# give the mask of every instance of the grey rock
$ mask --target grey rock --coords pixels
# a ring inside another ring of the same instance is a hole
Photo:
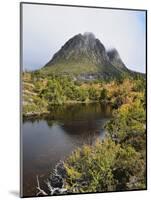
[[[95,37],[96,36],[92,33],[87,32],[83,34],[80,33],[76,35],[71,38],[61,47],[59,51],[55,53],[51,60],[43,67],[45,68],[46,66],[48,71],[51,66],[55,71],[57,67],[61,67],[59,72],[59,70],[58,70],[57,74],[64,74],[68,75],[68,74],[72,75],[72,68],[74,65],[74,70],[79,68],[80,69],[75,71],[79,72],[75,75],[77,80],[91,81],[89,80],[102,79],[119,78],[126,74],[130,75],[135,74],[133,75],[137,74],[128,69],[122,60],[117,50],[116,49],[112,49],[108,51],[106,50],[104,46],[99,39]],[[84,70],[87,66],[88,67],[86,72],[84,71],[81,72],[80,68],[83,67],[84,65]],[[65,72],[64,69],[64,65],[65,67]],[[94,74],[91,73],[94,72]]]
[[[128,69],[123,62],[117,50],[115,48],[110,50],[107,52],[107,53],[109,60],[113,66],[117,67],[119,70],[124,70],[122,71],[128,72],[129,70]]]

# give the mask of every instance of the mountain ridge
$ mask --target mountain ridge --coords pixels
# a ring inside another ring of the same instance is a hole
[[[88,76],[86,77],[91,76],[91,79],[95,79],[99,78],[103,79],[118,78],[125,74],[130,75],[132,71],[128,69],[122,60],[118,51],[114,48],[107,51],[104,46],[98,38],[96,38],[94,34],[89,32],[87,32],[83,34],[80,33],[76,35],[71,38],[53,55],[52,59],[49,60],[43,68],[44,71],[47,71],[51,73],[60,74],[67,74],[71,75],[71,74],[77,77]]]

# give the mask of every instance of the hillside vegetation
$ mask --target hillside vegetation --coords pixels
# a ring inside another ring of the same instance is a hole
[[[68,76],[64,76],[54,75],[44,76],[38,71],[34,72],[24,72],[22,76],[23,78],[23,114],[25,115],[40,114],[49,112],[54,105],[70,104],[77,103],[89,103],[93,102],[108,103],[114,108],[118,108],[121,105],[129,102],[130,104],[136,98],[143,98],[143,93],[142,91],[145,87],[145,83],[144,78],[140,76],[136,77],[125,77],[123,80],[121,79],[110,81],[103,81],[99,80],[89,81],[80,81],[74,80]]]

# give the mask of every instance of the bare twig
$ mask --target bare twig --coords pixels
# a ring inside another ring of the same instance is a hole
[[[40,184],[39,181],[38,176],[36,176],[37,178],[37,189],[40,191],[37,193],[37,197],[40,193],[41,194],[45,196],[48,195],[45,191],[40,188]]]
[[[42,189],[41,189],[39,181],[38,176],[36,176],[37,178],[37,187],[36,187],[38,190],[37,195],[36,193],[37,196],[41,194],[44,196],[49,195],[59,194],[63,194],[67,192],[67,189],[64,188],[64,184],[62,175],[59,173],[62,173],[58,171],[59,164],[63,163],[61,160],[56,166],[55,168],[51,174],[50,178],[45,181],[44,181],[47,187],[47,189],[48,193],[47,193]],[[56,187],[53,186],[55,185],[50,182],[54,179],[57,178],[58,180],[56,181],[60,181],[60,182],[59,186],[57,183]]]

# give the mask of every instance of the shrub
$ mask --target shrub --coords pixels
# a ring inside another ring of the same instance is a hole
[[[132,146],[123,147],[117,144],[108,138],[103,141],[97,140],[93,146],[84,145],[81,149],[78,149],[72,153],[72,154],[66,161],[64,165],[67,173],[66,177],[64,180],[65,184],[65,188],[70,192],[77,193],[113,191],[119,190],[123,190],[141,189],[145,188],[145,173],[144,175],[145,169],[144,161],[141,157],[141,154],[135,151],[135,150]]]
[[[119,145],[115,145],[115,143],[110,140],[100,141],[98,140],[94,146],[91,146],[85,145],[80,149],[78,149],[72,153],[72,155],[67,159],[65,163],[65,167],[67,172],[67,177],[65,180],[65,188],[72,192],[90,192],[105,191],[114,190],[115,182],[114,178],[113,180],[112,168],[114,165],[117,152],[119,149]]]
[[[146,116],[145,110],[144,108],[140,101],[136,101],[131,104],[125,104],[121,106],[118,110],[114,111],[113,118],[106,124],[106,128],[110,137],[115,141],[119,143],[123,143],[130,144],[138,151],[139,151],[143,150],[145,146],[142,144],[145,144],[146,133],[145,132],[146,126],[145,128]]]

